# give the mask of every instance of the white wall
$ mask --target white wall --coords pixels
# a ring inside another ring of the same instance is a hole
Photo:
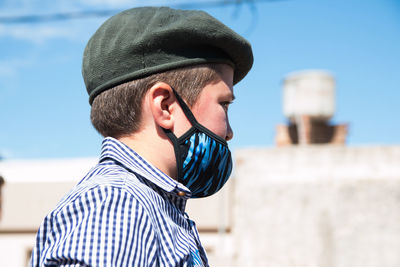
[[[321,145],[319,146],[278,148],[264,149],[246,149],[236,152],[236,170],[235,199],[233,223],[233,237],[235,245],[235,254],[236,266],[268,266],[291,267],[295,266],[320,267],[375,267],[379,266],[400,267],[400,147],[350,147]]]

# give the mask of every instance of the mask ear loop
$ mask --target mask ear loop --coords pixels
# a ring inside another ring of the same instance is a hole
[[[177,170],[177,178],[178,182],[183,176],[182,163],[183,160],[180,151],[179,143],[178,139],[172,131],[161,127],[165,134],[168,136],[172,143],[174,147],[174,151],[176,160]],[[171,87],[174,93],[174,94],[178,101],[187,119],[193,124],[191,125],[198,124],[197,121],[192,113],[189,108],[173,87]]]
[[[172,143],[174,147],[174,152],[176,160],[177,170],[177,178],[178,182],[183,176],[182,163],[182,158],[179,147],[179,143],[177,138],[173,132],[168,129],[162,128],[162,129],[167,136],[168,136]]]
[[[179,142],[178,139],[173,132],[168,129],[166,129],[162,128],[165,133],[170,139],[173,144],[174,148],[175,155],[177,167],[177,178],[178,182],[182,177],[183,179],[182,160],[183,162],[182,156],[180,152]],[[192,125],[198,124],[197,121],[187,105],[182,98],[181,98],[173,87],[171,87],[174,93],[174,94],[178,101],[185,115]]]
[[[178,101],[185,115],[190,122],[191,122],[192,126],[197,125],[195,124],[199,124],[198,123],[190,109],[184,101],[176,91],[173,87],[171,87],[174,93],[174,94]]]

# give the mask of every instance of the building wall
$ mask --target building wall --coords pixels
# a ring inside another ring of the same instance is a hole
[[[236,162],[233,227],[233,235],[236,266],[273,266],[287,267],[291,266],[324,267],[374,267],[379,266],[396,267],[400,265],[400,147],[350,147],[322,145],[314,146],[241,150],[236,152]]]

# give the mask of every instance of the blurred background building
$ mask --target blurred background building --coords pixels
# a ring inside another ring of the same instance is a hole
[[[335,110],[335,79],[329,72],[318,70],[308,70],[288,74],[283,83],[283,111],[288,120],[286,124],[277,125],[276,147],[237,149],[235,153],[235,168],[233,176],[221,192],[209,198],[188,201],[187,213],[196,221],[203,244],[207,251],[212,266],[326,267],[399,267],[400,261],[400,146],[346,146],[347,124],[334,124],[330,122]],[[21,267],[26,265],[32,249],[36,232],[45,214],[51,210],[61,198],[96,162],[95,157],[58,160],[0,160],[0,171],[5,181],[2,190],[0,230],[0,266]]]

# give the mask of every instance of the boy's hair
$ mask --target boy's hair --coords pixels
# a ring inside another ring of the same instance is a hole
[[[146,93],[152,86],[158,82],[165,82],[175,89],[190,107],[195,103],[202,89],[207,85],[220,79],[221,68],[221,64],[202,64],[193,66],[171,70],[121,84],[102,93],[95,98],[92,104],[91,113],[91,120],[93,125],[99,133],[105,137],[110,136],[115,138],[119,138],[135,132],[139,129],[141,121],[141,115],[143,98]]]

